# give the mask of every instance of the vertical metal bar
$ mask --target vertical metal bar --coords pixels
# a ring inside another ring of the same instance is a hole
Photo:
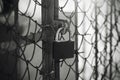
[[[59,63],[59,59],[56,59],[55,62],[55,80],[60,80],[60,70]]]
[[[45,25],[49,25],[53,23],[54,19],[54,0],[43,0],[41,1],[43,6],[42,7],[42,24]]]
[[[105,43],[104,44],[105,48],[104,46],[105,54],[104,52],[105,55],[103,63],[104,64],[104,68],[103,71],[104,69],[104,74],[102,75],[101,80],[104,80],[106,75],[107,75],[106,72],[107,74],[106,64],[107,60],[106,62],[107,55],[107,51],[108,45],[107,47],[108,39],[108,31],[107,30],[108,24],[107,20],[105,23]],[[106,13],[107,15],[108,13],[108,5],[106,3]],[[108,17],[108,16],[106,15],[105,18],[106,21]]]
[[[60,80],[60,70],[59,63],[59,59],[55,59],[55,80]],[[54,19],[57,20],[58,20],[59,16],[59,8],[58,10],[59,6],[59,1],[58,0],[54,0]]]
[[[74,0],[75,4],[75,53],[76,57],[75,55],[76,61],[75,66],[76,70],[76,74],[74,75],[76,75],[76,79],[74,80],[78,80],[79,75],[78,72],[79,74],[78,67],[78,59],[79,61],[78,56],[78,27],[77,29],[78,21],[78,12],[77,8],[78,4],[77,0]]]
[[[109,59],[110,69],[109,80],[112,80],[112,61],[113,63],[112,54],[112,36],[113,38],[112,33],[113,28],[112,25],[113,17],[112,19],[113,15],[112,17],[113,7],[113,1],[115,0],[111,0],[111,5],[110,9],[111,7],[110,20],[110,61]]]
[[[14,25],[16,30],[17,29],[18,30],[17,27],[18,27],[19,23],[18,23],[19,16],[18,16],[18,2],[19,2],[19,0],[14,0],[14,6],[16,7],[14,8]],[[15,77],[16,79],[15,80],[18,80],[19,77],[18,77],[18,70],[17,70],[18,69],[17,63],[18,64],[18,58],[17,57],[15,57],[16,59],[15,59],[16,60],[16,63],[15,63]],[[20,55],[18,54],[19,52],[18,51],[19,51],[19,49],[16,49],[16,53],[15,54],[17,56],[17,55]],[[19,39],[17,41],[19,42]],[[16,54],[16,53],[18,53]]]
[[[52,32],[53,32],[51,28],[52,27],[51,24],[53,23],[54,17],[54,0],[42,0],[42,6],[43,4],[42,11],[42,25],[43,25],[45,26],[42,28],[47,28],[41,33],[44,33],[44,37],[46,37],[46,38],[42,40],[42,45],[43,51],[42,49],[43,59],[44,59],[43,62],[43,72],[44,72],[43,76],[43,80],[52,80],[53,78],[51,76],[52,69],[53,67],[52,62],[53,64],[52,51],[52,43],[54,40],[54,36]],[[50,25],[47,27],[45,27],[46,25]]]
[[[15,13],[14,20],[15,27],[19,26],[18,25],[18,4],[19,0],[14,0],[15,4],[14,2],[15,10],[14,8]]]
[[[59,18],[59,1],[58,0],[54,0],[54,18],[55,20]]]
[[[98,44],[98,29],[97,24],[98,26],[97,19],[98,14],[97,11],[97,1],[95,1],[95,73],[96,77],[95,75],[95,80],[98,80],[98,49],[97,44],[98,46],[97,42]]]

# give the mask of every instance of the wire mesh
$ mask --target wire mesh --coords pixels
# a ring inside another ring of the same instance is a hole
[[[120,68],[119,49],[120,45],[119,44],[120,38],[119,18],[120,12],[119,7],[120,1],[118,0],[59,0],[59,7],[57,8],[59,11],[59,19],[64,20],[62,24],[62,28],[59,28],[58,27],[58,23],[59,21],[52,24],[51,25],[54,33],[55,26],[56,28],[57,26],[58,30],[55,37],[55,41],[68,41],[70,40],[75,42],[75,54],[74,58],[66,59],[60,59],[60,80],[73,80],[77,79],[82,80],[119,80],[120,78]],[[17,11],[16,7],[18,6],[14,5],[15,9],[10,12],[7,14],[0,14],[0,22],[1,32],[3,35],[2,30],[4,31],[3,26],[7,29],[6,35],[2,36],[1,39],[3,36],[3,39],[0,44],[0,53],[1,57],[0,68],[0,73],[3,80],[41,80],[44,78],[42,78],[44,71],[42,67],[43,63],[43,60],[46,58],[44,54],[42,54],[42,39],[44,36],[42,32],[43,26],[45,26],[41,24],[41,8],[45,8],[47,9],[44,4],[41,4],[41,0],[19,0],[19,7]],[[50,80],[55,78],[54,73],[54,68],[52,73],[44,74],[45,75],[49,75],[50,74]],[[2,11],[4,4],[1,0],[0,9],[2,13]],[[49,6],[50,0],[49,0],[48,4],[45,4]],[[9,62],[12,58],[13,62]],[[14,76],[18,76],[14,79]],[[1,58],[4,56],[6,58]],[[54,62],[53,64],[53,69],[54,67]],[[3,78],[3,77],[7,77],[8,78]]]

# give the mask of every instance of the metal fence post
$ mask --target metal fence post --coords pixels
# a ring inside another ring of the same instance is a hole
[[[53,23],[54,17],[54,0],[42,0],[42,6],[43,4],[42,9],[42,24],[44,27],[43,28],[43,32],[42,32],[44,36],[42,36],[46,38],[43,38],[42,42],[43,52],[42,50],[43,58],[43,73],[44,71],[43,76],[43,80],[53,80],[51,76],[51,74],[53,66],[52,63],[53,65],[52,50],[52,43],[54,40],[54,36],[53,32],[51,28],[52,27],[51,24]],[[49,26],[46,26],[47,25]]]
[[[54,67],[55,65],[55,80],[60,80],[60,70],[59,63],[59,59],[58,59],[54,61],[55,63]],[[59,15],[58,16],[59,12],[58,8],[59,2],[58,0],[54,0],[54,18],[55,20],[58,19]]]

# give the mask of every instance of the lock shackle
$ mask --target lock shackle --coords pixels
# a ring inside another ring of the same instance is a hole
[[[67,32],[69,33],[68,41],[71,41],[70,35],[71,35],[70,28],[69,26],[71,25],[68,23],[68,21],[64,22],[63,26],[61,28],[58,29],[55,36],[55,41],[57,39],[59,40],[59,35],[61,33],[61,35],[65,35]],[[58,36],[58,37],[57,36]],[[57,37],[57,38],[56,37]]]

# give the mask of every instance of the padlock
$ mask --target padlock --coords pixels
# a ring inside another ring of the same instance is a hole
[[[70,38],[70,31],[69,33],[69,40],[67,41],[63,41],[59,42],[55,41],[53,43],[53,58],[56,59],[60,59],[73,58],[74,56],[74,41],[71,41]],[[58,31],[57,33],[55,34],[59,33]],[[57,30],[59,31],[61,30]]]

